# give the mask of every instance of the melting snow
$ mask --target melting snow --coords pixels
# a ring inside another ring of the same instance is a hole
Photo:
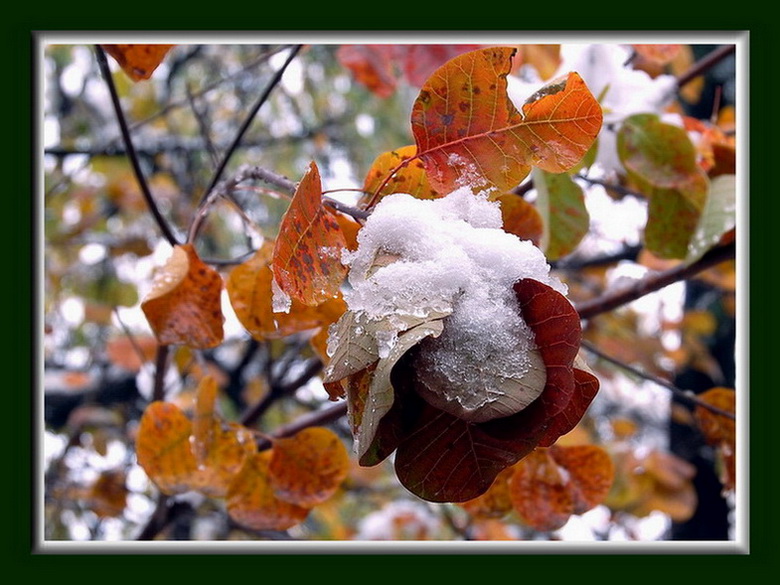
[[[450,314],[441,337],[428,345],[433,349],[423,362],[431,364],[442,375],[453,380],[489,380],[481,371],[487,363],[492,367],[492,375],[521,377],[529,367],[527,353],[533,346],[533,334],[520,317],[512,285],[521,278],[533,278],[564,294],[566,287],[549,272],[550,268],[542,252],[532,244],[504,231],[499,204],[488,200],[484,194],[474,194],[469,187],[461,187],[447,196],[436,200],[420,200],[406,194],[393,194],[381,200],[358,235],[359,248],[354,252],[345,252],[342,261],[350,266],[349,281],[351,288],[343,294],[349,309],[370,319],[383,320],[397,327],[377,339],[380,355],[387,353],[409,317],[432,318]]]

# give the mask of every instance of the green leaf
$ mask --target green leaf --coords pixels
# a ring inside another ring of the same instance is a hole
[[[574,181],[568,173],[555,174],[536,168],[532,170],[532,177],[537,193],[537,208],[542,218],[544,226],[540,246],[549,260],[555,260],[572,252],[589,230],[590,220],[589,214],[585,206],[583,191]]]
[[[736,175],[720,175],[711,180],[708,198],[689,246],[686,262],[690,263],[695,261],[719,241],[724,234],[736,226]]]
[[[659,257],[669,259],[685,259],[707,199],[709,180],[706,174],[697,164],[695,147],[683,128],[662,122],[658,116],[650,114],[637,114],[626,119],[618,133],[617,143],[619,157],[629,177],[649,200],[648,217],[645,229],[645,245],[650,252]]]

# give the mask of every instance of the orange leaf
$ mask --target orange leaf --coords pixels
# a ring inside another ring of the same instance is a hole
[[[500,518],[506,515],[512,510],[513,506],[509,490],[509,481],[514,473],[514,467],[509,467],[501,472],[496,478],[494,482],[486,492],[476,498],[464,502],[460,504],[472,517],[481,519]]]
[[[569,519],[574,510],[574,505],[571,492],[568,488],[565,474],[550,455],[549,449],[537,449],[520,462],[517,466],[509,484],[511,497],[516,511],[530,526],[541,531],[551,531],[562,527]]]
[[[272,292],[273,273],[270,265],[274,248],[273,244],[266,243],[247,261],[231,270],[226,281],[226,286],[230,301],[238,319],[248,332],[257,340],[276,339],[300,332],[326,326],[335,321],[346,309],[346,305],[339,295],[316,306],[308,306],[295,299],[292,300],[289,311],[285,313],[273,311]]]
[[[380,154],[374,161],[364,181],[363,191],[369,195],[363,198],[364,202],[371,199],[375,202],[387,195],[394,193],[406,193],[420,199],[432,199],[442,196],[431,187],[422,160],[414,158],[418,148],[414,145],[410,145]],[[399,169],[386,182],[384,181],[395,169]],[[403,162],[412,160],[407,164],[398,168]]]
[[[289,438],[275,439],[269,469],[270,482],[273,487],[276,497],[299,506],[310,507],[320,504],[329,499],[337,490],[349,473],[349,456],[340,439],[330,430],[320,427],[311,427],[304,430]]]
[[[565,81],[545,87],[528,101],[520,113],[508,98],[506,77],[511,68],[516,49],[505,47],[494,47],[469,52],[452,59],[434,73],[423,87],[413,107],[411,123],[419,155],[426,167],[431,184],[437,192],[446,193],[464,184],[477,188],[493,187],[502,192],[510,190],[526,177],[532,165],[554,173],[563,172],[577,164],[588,151],[601,128],[602,118],[601,108],[577,73],[570,73]]]
[[[192,425],[190,421],[178,407],[168,402],[155,401],[148,405],[140,420],[136,442],[136,452],[138,463],[163,493],[170,495],[190,491],[190,478],[197,468],[197,464],[191,449],[190,440]]]
[[[343,45],[338,48],[336,56],[340,64],[350,70],[357,81],[363,84],[371,91],[380,97],[386,98],[394,93],[397,83],[397,77],[393,63],[395,58],[396,50],[395,45]]]
[[[668,64],[676,58],[680,52],[682,46],[678,44],[635,44],[631,47],[643,58],[657,64]]]
[[[506,194],[497,198],[501,208],[504,230],[515,235],[524,240],[531,240],[538,248],[543,232],[543,222],[541,216],[535,206],[516,194]]]
[[[153,359],[159,346],[156,338],[152,336],[137,336],[132,338],[127,336],[122,336],[110,340],[106,345],[106,354],[111,363],[117,366],[132,372],[138,372],[143,364]]]
[[[703,406],[697,405],[694,412],[695,418],[702,433],[709,444],[716,447],[723,461],[723,469],[721,473],[721,480],[726,489],[734,490],[736,481],[736,425],[735,420],[716,413]],[[735,413],[736,399],[734,389],[715,387],[699,395],[699,399],[725,412]]]
[[[198,468],[193,474],[190,480],[191,488],[211,497],[224,497],[235,477],[242,468],[246,460],[255,454],[257,449],[253,434],[248,429],[236,423],[226,423],[212,418],[209,424],[207,448],[202,455],[203,459]]]
[[[530,44],[518,46],[523,63],[533,66],[537,71],[542,79],[546,80],[551,78],[557,70],[561,62],[560,48],[560,44]]]
[[[277,498],[269,480],[269,465],[272,458],[272,451],[263,451],[248,458],[243,467],[228,488],[226,499],[228,513],[233,520],[249,528],[256,530],[285,530],[305,520],[309,513],[309,508],[299,506]]]
[[[102,45],[103,49],[114,58],[126,74],[135,81],[148,79],[163,60],[165,56],[174,45],[154,44],[128,44],[126,45]]]
[[[562,527],[573,514],[581,514],[603,502],[609,493],[614,477],[614,467],[608,454],[602,448],[592,445],[565,446],[554,446],[548,449],[538,449],[515,466],[515,471],[509,483],[510,496],[517,513],[537,530],[555,530]]]
[[[141,307],[160,344],[165,345],[180,344],[199,349],[215,347],[222,342],[224,317],[221,308],[221,298],[222,280],[218,272],[206,265],[200,258],[191,244],[175,245],[171,258],[157,274],[151,290]]]
[[[346,246],[346,239],[334,214],[322,204],[322,193],[320,176],[316,164],[312,162],[297,188],[292,201],[282,220],[273,253],[273,273],[279,288],[290,297],[307,305],[317,305],[338,295],[340,287],[348,269],[340,261],[341,252]]]

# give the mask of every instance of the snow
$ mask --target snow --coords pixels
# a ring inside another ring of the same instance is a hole
[[[419,200],[407,194],[393,194],[381,200],[359,233],[357,251],[343,254],[342,261],[350,267],[349,288],[344,294],[348,309],[370,320],[380,320],[392,325],[375,336],[381,357],[388,354],[399,334],[407,328],[411,319],[433,319],[447,316],[443,332],[437,340],[426,340],[419,366],[449,386],[450,382],[462,387],[464,383],[482,396],[481,402],[496,401],[496,377],[519,379],[534,365],[529,354],[535,347],[532,331],[521,317],[512,285],[522,278],[533,278],[564,294],[567,288],[552,274],[543,253],[533,244],[503,230],[499,204],[467,187],[461,187],[443,198],[432,200]],[[335,346],[339,340],[331,338],[330,343]]]

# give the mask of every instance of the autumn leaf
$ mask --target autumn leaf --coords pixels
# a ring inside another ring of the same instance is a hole
[[[340,64],[351,72],[354,78],[378,96],[384,98],[388,97],[394,93],[397,83],[397,75],[394,63],[395,61],[396,49],[394,45],[342,45],[337,49],[336,56]]]
[[[112,56],[128,76],[135,81],[145,80],[150,78],[153,73],[162,62],[165,56],[175,45],[155,44],[128,44],[126,45],[102,45],[103,49]]]
[[[707,200],[691,238],[685,260],[688,263],[694,262],[710,249],[719,243],[724,235],[736,227],[736,176],[732,174],[724,174],[716,177],[710,181]]]
[[[538,449],[516,465],[509,483],[510,496],[516,511],[533,528],[543,531],[557,530],[566,524],[572,515],[581,514],[601,503],[607,496],[613,482],[614,468],[609,455],[599,447],[591,445],[553,447],[549,449]]]
[[[566,171],[577,163],[587,152],[601,128],[602,117],[601,108],[578,74],[572,72],[564,81],[549,85],[536,94],[518,111],[508,98],[506,81],[516,49],[505,47],[494,47],[469,52],[454,58],[435,71],[423,87],[413,106],[411,122],[419,157],[425,165],[431,185],[437,192],[446,193],[467,183],[478,189],[492,187],[502,193],[511,189],[527,176],[532,166],[556,173]]]
[[[434,70],[450,59],[462,53],[476,49],[480,45],[468,44],[459,45],[399,44],[384,45],[380,44],[365,45],[341,45],[335,54],[341,65],[350,70],[355,80],[362,84],[379,97],[386,98],[394,93],[399,83],[403,80],[419,88]]]
[[[519,59],[522,64],[532,66],[538,73],[541,79],[548,80],[554,75],[561,63],[560,44],[528,44],[518,46],[519,55]]]
[[[239,321],[251,336],[258,341],[282,338],[292,334],[327,326],[336,321],[346,309],[346,305],[339,295],[315,306],[306,305],[292,298],[288,312],[275,312],[273,305],[273,273],[271,267],[274,244],[266,241],[251,258],[231,270],[226,281],[226,287],[231,304]]]
[[[346,241],[336,217],[322,202],[321,180],[316,164],[312,162],[297,188],[292,201],[281,222],[273,253],[272,268],[275,280],[283,293],[306,305],[317,305],[336,296],[348,269],[340,262],[341,251],[346,247]]]
[[[124,471],[112,469],[101,472],[97,479],[89,488],[86,497],[89,509],[100,518],[117,517],[123,513],[127,504],[127,498],[129,491],[126,484],[126,475]]]
[[[715,412],[702,405],[697,405],[694,411],[694,416],[700,430],[708,443],[717,449],[722,461],[721,480],[725,488],[729,490],[735,489],[736,479],[736,423],[734,419]],[[736,408],[736,397],[733,389],[721,387],[715,387],[698,395],[699,400],[721,411],[734,415]]]
[[[159,345],[155,336],[135,336],[131,337],[126,335],[116,337],[108,341],[106,345],[106,354],[111,363],[116,366],[132,372],[138,372],[144,364],[153,359],[157,351]]]
[[[218,272],[206,265],[200,258],[191,243],[174,246],[172,255],[167,262],[156,274],[151,290],[141,305],[143,311],[160,344],[165,345],[182,344],[198,350],[217,346],[222,342],[224,317],[221,308],[221,298],[222,280]]]
[[[611,509],[626,512],[638,517],[645,517],[655,511],[661,512],[669,516],[674,522],[686,522],[696,510],[698,498],[692,480],[696,472],[695,467],[686,461],[672,454],[654,449],[642,454],[638,454],[630,450],[612,450],[610,457],[615,467],[615,480],[604,503]]]
[[[683,128],[661,122],[657,115],[650,114],[637,114],[626,119],[618,132],[618,154],[625,169],[649,200],[648,216],[644,237],[647,248],[661,258],[685,258],[692,238],[707,200],[709,184],[706,174],[697,164],[695,148]]]
[[[273,456],[271,449],[254,454],[247,459],[244,465],[231,484],[226,495],[226,503],[229,516],[240,524],[254,530],[286,530],[304,521],[310,512],[310,508],[290,503],[276,497],[275,491],[270,481],[269,467]]]
[[[168,402],[156,401],[148,405],[140,420],[136,442],[136,454],[139,464],[162,492],[169,495],[186,492],[191,489],[190,481],[193,473],[197,470],[197,463],[191,449],[190,438],[192,434],[192,424],[189,418],[176,406]]]
[[[325,502],[335,494],[349,473],[349,456],[342,442],[334,432],[322,427],[313,427],[302,430],[291,437],[274,439],[271,458],[268,469],[270,481],[276,497],[299,506],[312,507]]]
[[[514,467],[508,467],[499,474],[488,490],[481,495],[475,498],[461,503],[460,506],[465,510],[474,518],[482,519],[493,518],[500,518],[512,511],[513,506],[509,490],[509,481],[514,473]]]
[[[573,252],[590,229],[590,218],[585,203],[582,188],[566,173],[551,173],[538,169],[533,169],[532,176],[537,195],[536,205],[544,227],[539,245],[549,260],[557,260]]]
[[[530,240],[538,247],[540,243],[543,231],[543,221],[535,205],[526,201],[523,197],[513,194],[507,194],[501,196],[496,199],[499,203],[501,207],[503,225],[506,232],[514,234],[523,240]]]
[[[432,199],[442,196],[430,186],[423,162],[416,158],[417,146],[410,145],[380,154],[373,162],[364,181],[363,190],[367,195],[362,198],[361,202],[372,201],[376,203],[384,196],[393,193],[406,193],[420,199]],[[401,166],[406,160],[410,162]]]
[[[633,50],[643,58],[656,64],[664,65],[673,61],[680,53],[682,46],[678,44],[632,44]]]

